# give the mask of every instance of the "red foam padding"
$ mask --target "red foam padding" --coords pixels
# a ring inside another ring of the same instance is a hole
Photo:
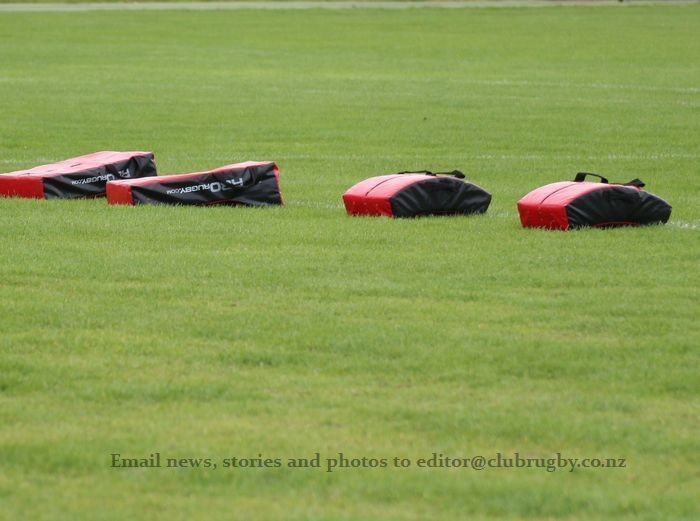
[[[27,169],[8,173],[7,175],[35,175],[41,177],[53,176],[81,172],[85,170],[106,164],[123,160],[127,160],[135,155],[147,154],[149,152],[135,151],[128,152],[106,151],[102,151],[67,159],[62,161]]]
[[[403,188],[416,182],[428,179],[434,179],[434,177],[422,174],[394,174],[369,178],[356,184],[346,191],[342,196],[348,215],[393,216],[390,198]]]
[[[0,196],[12,197],[35,198],[44,199],[44,192],[42,179],[38,177],[21,174],[2,174],[0,177]]]
[[[134,203],[133,196],[131,190],[131,185],[127,184],[123,181],[116,182],[112,181],[106,183],[106,196],[109,204],[122,205],[133,205]]]
[[[530,192],[518,201],[517,205],[522,226],[527,227],[568,230],[570,226],[566,210],[566,206],[575,199],[594,190],[604,189],[612,185],[602,183],[565,181],[546,185]]]

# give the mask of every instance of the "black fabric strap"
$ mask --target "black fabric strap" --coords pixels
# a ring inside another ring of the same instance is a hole
[[[578,172],[574,180],[576,182],[583,182],[587,176],[591,176],[599,178],[601,183],[609,184],[608,179],[597,174],[593,173],[583,172]],[[625,186],[631,186],[641,188],[645,186],[644,182],[637,178],[636,178],[626,183],[611,183],[614,184],[619,184]]]
[[[601,183],[609,183],[608,179],[599,175],[594,173],[582,172],[578,172],[575,177],[574,182],[583,182],[587,176],[591,176],[599,178]]]
[[[404,174],[424,174],[434,176],[443,175],[452,176],[459,179],[465,179],[465,174],[458,170],[454,170],[450,172],[434,172],[426,170],[412,170],[410,171],[406,171],[398,172],[399,175]]]
[[[639,188],[641,188],[645,186],[644,182],[637,178],[634,179],[626,183],[624,183],[624,186],[631,186]]]

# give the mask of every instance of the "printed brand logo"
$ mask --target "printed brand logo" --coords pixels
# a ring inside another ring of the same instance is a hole
[[[71,181],[71,185],[91,184],[103,181],[105,182],[116,179],[113,174],[105,174],[107,175],[102,175]]]
[[[129,169],[130,168],[126,168],[122,170],[118,170],[117,174],[121,177],[124,178],[128,178],[132,177],[132,175]]]
[[[224,190],[229,190],[235,187],[243,186],[244,183],[242,178],[238,179],[232,179],[221,182],[216,181],[209,183],[205,183],[180,188],[170,189],[165,193],[169,195],[174,194],[182,194],[200,191],[208,191],[215,193]]]

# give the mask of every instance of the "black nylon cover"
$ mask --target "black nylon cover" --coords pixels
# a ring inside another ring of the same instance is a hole
[[[128,159],[85,170],[81,172],[43,178],[43,183],[45,198],[72,198],[101,196],[105,194],[107,181],[119,179],[125,179],[155,176],[157,173],[153,153],[144,155],[135,155]]]
[[[282,201],[274,163],[204,173],[179,180],[159,182],[141,186],[135,185],[131,187],[133,204],[175,204],[192,205],[215,204],[256,206],[281,205]]]
[[[600,189],[589,192],[570,202],[566,208],[567,217],[571,228],[586,226],[606,226],[639,225],[659,223],[667,223],[671,213],[671,206],[664,200],[653,194],[631,187],[620,185],[611,185]]]
[[[397,217],[409,217],[425,215],[447,215],[485,213],[491,201],[491,194],[480,187],[471,183],[452,177],[444,177],[436,176],[431,178],[413,183],[403,188],[390,198],[393,215]]]
[[[55,176],[48,176],[42,179],[44,191],[45,199],[58,198],[96,197],[105,195],[107,181],[154,176],[157,175],[154,155],[151,153],[143,155],[135,155],[128,159],[115,162],[79,172]]]

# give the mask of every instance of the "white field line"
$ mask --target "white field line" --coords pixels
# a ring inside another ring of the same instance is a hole
[[[0,163],[7,164],[24,164],[36,162],[35,164],[47,164],[53,162],[60,161],[60,159],[41,157],[39,157],[32,160],[5,159],[0,159]]]
[[[690,86],[660,86],[640,84],[632,84],[564,82],[551,82],[541,81],[497,79],[489,80],[447,80],[454,84],[512,87],[558,88],[562,89],[579,88],[595,90],[628,90],[648,92],[669,92],[681,94],[700,94],[700,87]],[[610,99],[600,100],[593,98],[572,97],[568,96],[552,101],[567,102],[596,103],[605,102],[619,104],[631,104],[638,102],[632,99]],[[510,95],[506,96],[496,96],[500,99],[522,100],[527,101],[552,100],[552,97],[537,96]],[[41,81],[39,79],[30,77],[0,77],[0,82],[17,83]],[[695,107],[700,106],[693,101],[676,100],[655,103],[660,106],[677,105]],[[304,94],[327,94],[331,89],[303,89]],[[415,78],[410,81],[414,82],[434,83],[438,80],[432,78]],[[387,78],[370,78],[370,80],[383,80]],[[393,93],[394,97],[402,93]],[[441,78],[440,82],[447,81]]]
[[[431,84],[448,82],[454,85],[479,85],[501,87],[524,87],[570,89],[574,88],[596,90],[609,90],[655,92],[667,92],[681,94],[700,94],[700,87],[692,86],[660,86],[641,84],[626,84],[571,82],[548,82],[525,80],[472,80],[468,79],[450,80],[431,78],[417,78],[410,80],[414,83],[422,82]],[[604,99],[573,97],[568,95],[564,98],[560,98],[552,101],[567,102],[600,103],[600,102],[633,104],[638,102],[633,99]],[[551,96],[499,95],[491,89],[489,96],[505,99],[539,101],[545,99],[550,100]],[[687,106],[698,107],[696,103],[681,100],[657,102],[660,106],[677,104]],[[323,89],[304,89],[304,94],[326,94],[333,91],[329,88]],[[367,81],[387,81],[387,77],[369,77]],[[404,95],[409,96],[417,96],[413,93],[395,92],[394,96]]]
[[[306,200],[297,200],[293,201],[285,201],[285,206],[292,207],[314,209],[341,210],[345,208],[343,204],[335,204]],[[696,231],[700,229],[700,221],[691,221],[675,220],[671,219],[667,224],[668,226],[685,230]],[[492,218],[505,219],[514,219],[518,215],[514,212],[505,210],[488,212],[488,216]]]
[[[344,205],[339,203],[337,204],[319,202],[315,201],[303,200],[295,200],[293,201],[285,201],[285,206],[298,207],[316,209],[340,209],[344,208]]]
[[[667,223],[668,226],[672,226],[678,228],[688,230],[696,230],[700,229],[700,221],[695,221],[691,222],[685,221],[678,221],[672,220]]]
[[[466,80],[462,83],[493,86],[523,86],[569,88],[573,87],[594,89],[617,90],[661,91],[684,93],[700,93],[700,87],[672,87],[637,84],[625,84],[603,83],[596,82],[588,83],[566,82],[551,82],[520,80]]]
[[[543,160],[547,159],[562,160],[611,161],[653,161],[676,160],[680,159],[689,160],[695,160],[700,158],[700,154],[684,153],[650,153],[648,154],[618,154],[596,155],[578,155],[556,154],[482,154],[467,156],[469,159],[492,160]]]
[[[518,102],[545,102],[550,106],[570,106],[573,104],[584,106],[579,108],[584,110],[588,107],[599,107],[604,104],[613,105],[632,105],[637,106],[641,103],[638,100],[629,98],[622,99],[608,98],[602,99],[566,97],[555,98],[551,96],[530,96],[508,95],[493,95],[489,97],[499,100],[512,100]],[[643,104],[647,107],[651,106],[660,107],[673,107],[678,106],[683,107],[700,108],[700,99],[696,102],[677,99],[669,101],[658,101],[649,98],[644,100]]]
[[[682,5],[699,4],[700,0],[626,0],[622,2],[615,0],[464,0],[392,1],[272,1],[244,1],[224,2],[220,1],[204,2],[132,2],[82,3],[16,3],[0,4],[0,12],[67,12],[141,10],[242,10],[254,9],[259,10],[285,10],[318,9],[336,10],[345,9],[389,9],[393,10],[406,9],[429,8],[455,9],[460,8],[494,8],[572,6],[615,6],[638,5]]]
[[[631,90],[655,92],[670,92],[681,93],[700,94],[700,86],[661,86],[642,84],[612,83],[602,82],[549,81],[500,79],[455,79],[449,80],[439,79],[440,82],[448,81],[453,84],[477,85],[511,87],[534,87],[575,88],[606,90]],[[434,83],[438,80],[434,78],[426,77],[420,78],[412,78],[410,82]]]
[[[644,161],[693,160],[700,159],[700,154],[687,153],[614,154],[599,155],[553,154],[465,154],[440,154],[441,159],[472,160],[497,161],[517,161],[540,160],[567,161],[631,161],[635,162]],[[278,157],[282,160],[328,160],[361,161],[374,160],[395,161],[399,160],[405,163],[414,160],[424,158],[426,154],[414,155],[389,156],[384,154],[320,154],[286,153]],[[203,160],[218,161],[232,160],[230,157],[214,157],[209,156],[200,158]],[[189,160],[198,159],[188,155]]]
[[[545,160],[560,161],[628,161],[634,162],[680,160],[700,160],[700,153],[665,153],[631,154],[586,155],[564,154],[473,154],[465,153],[463,154],[440,154],[441,159],[450,159],[470,161],[476,160],[485,161],[541,161]],[[384,154],[317,154],[295,153],[284,153],[278,156],[278,161],[291,160],[327,160],[360,161],[375,160],[408,162],[421,159],[425,155],[399,156],[388,156]],[[34,160],[6,159],[0,159],[0,164],[12,165],[49,163],[58,160],[54,158],[35,158]],[[227,162],[235,161],[238,154],[232,154],[228,156],[187,156],[187,161],[198,160],[213,162]],[[268,156],[270,154],[247,154],[246,157]],[[169,156],[169,160],[177,160],[178,156]]]

